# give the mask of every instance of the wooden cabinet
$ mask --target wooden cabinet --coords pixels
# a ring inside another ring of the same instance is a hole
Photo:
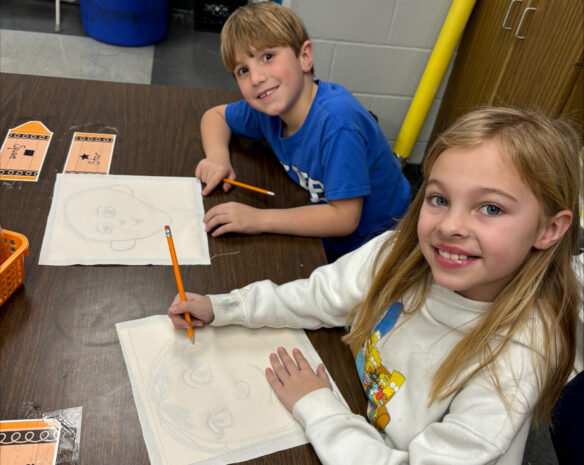
[[[434,126],[433,135],[447,127],[457,117],[477,107],[486,105],[511,106],[536,109],[555,117],[561,115],[573,118],[584,139],[584,7],[584,0],[478,0],[466,26],[440,108]]]

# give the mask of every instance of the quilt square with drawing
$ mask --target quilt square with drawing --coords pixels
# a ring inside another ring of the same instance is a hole
[[[313,368],[322,362],[303,330],[266,328],[252,329],[240,326],[206,327],[195,330],[195,344],[191,344],[186,330],[176,330],[166,314],[116,324],[151,465],[224,464],[246,460],[307,443],[302,427],[282,405],[270,387],[265,376],[265,369],[269,364],[269,354],[281,346],[289,350],[296,347],[302,351]],[[342,397],[331,378],[337,396]]]
[[[82,174],[57,174],[53,197],[39,259],[40,265],[108,264],[131,265],[172,265],[164,229],[166,224],[171,227],[179,264],[210,264],[207,238],[203,221],[204,214],[200,181],[196,178]]]

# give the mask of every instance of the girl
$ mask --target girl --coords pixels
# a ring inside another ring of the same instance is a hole
[[[182,313],[189,311],[195,326],[207,324],[311,328],[347,324],[351,330],[345,338],[354,352],[358,374],[368,399],[368,422],[347,410],[334,394],[322,365],[314,373],[298,349],[291,356],[282,349],[271,355],[266,377],[276,394],[302,425],[323,464],[519,464],[521,459],[531,420],[545,421],[574,364],[577,313],[581,292],[570,261],[578,246],[578,206],[581,166],[577,136],[567,125],[530,112],[502,108],[480,109],[461,118],[431,145],[424,163],[424,181],[411,208],[395,232],[387,232],[334,263],[315,270],[310,278],[278,286],[265,280],[224,295],[201,296],[189,293],[187,302],[174,301],[168,312],[176,327],[186,328]]]

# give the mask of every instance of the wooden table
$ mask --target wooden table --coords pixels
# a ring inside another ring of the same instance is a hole
[[[0,226],[26,235],[30,244],[30,254],[25,260],[25,282],[0,309],[0,419],[16,419],[25,402],[32,402],[45,412],[83,406],[79,464],[87,465],[128,465],[149,463],[125,365],[115,330],[115,323],[165,313],[176,292],[176,283],[170,266],[38,266],[38,260],[57,172],[62,172],[73,133],[79,131],[118,134],[110,174],[165,176],[194,176],[194,167],[202,156],[199,122],[204,110],[214,105],[239,99],[238,93],[7,74],[0,74],[0,133],[3,140],[9,129],[31,120],[40,120],[54,133],[38,182],[0,182]],[[279,235],[231,236],[218,238],[209,237],[211,266],[181,266],[185,289],[202,293],[222,293],[260,279],[270,279],[278,283],[309,276],[312,270],[326,261],[319,239]],[[233,200],[259,207],[288,207],[306,204],[307,194],[290,180],[265,144],[239,139],[232,144],[233,163],[240,180],[275,191],[278,195],[271,197],[238,188],[227,194],[219,191],[204,199],[205,210],[218,203]],[[363,413],[365,402],[348,348],[340,342],[343,329],[324,329],[307,333],[353,411]],[[311,445],[306,445],[246,462],[257,464],[319,464]]]

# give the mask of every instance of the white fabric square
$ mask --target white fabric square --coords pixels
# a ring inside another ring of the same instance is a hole
[[[108,264],[131,265],[172,265],[164,227],[170,225],[179,265],[196,264],[210,264],[207,238],[203,222],[204,212],[201,193],[201,183],[197,178],[177,177],[158,177],[90,174],[57,174],[53,197],[39,259],[40,265]]]
[[[302,427],[282,405],[265,378],[265,368],[269,366],[269,354],[282,345],[290,352],[294,346],[301,350],[313,368],[322,362],[303,330],[262,328],[251,329],[240,326],[210,327],[195,329],[195,344],[191,344],[186,330],[176,330],[166,315],[156,316],[116,324],[146,445],[152,465],[226,464],[250,459],[307,443]],[[336,394],[342,398],[332,380]]]

